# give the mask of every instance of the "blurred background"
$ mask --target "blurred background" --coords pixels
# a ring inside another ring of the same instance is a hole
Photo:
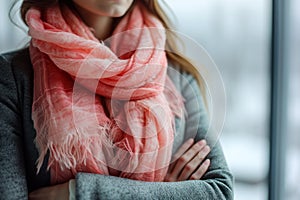
[[[270,87],[270,65],[272,22],[272,0],[190,0],[186,1],[178,0],[165,0],[176,15],[175,23],[180,31],[194,39],[206,49],[217,65],[224,80],[227,96],[227,115],[221,139],[226,157],[235,177],[235,200],[268,200],[268,178],[270,153],[269,149],[270,139],[269,127],[271,94]],[[282,133],[286,141],[285,152],[283,162],[285,162],[285,182],[283,182],[285,200],[298,200],[300,196],[299,182],[300,178],[300,46],[300,0],[289,0],[286,16],[290,25],[287,31],[287,66],[288,72],[287,119],[287,130]],[[28,41],[26,34],[26,28],[19,19],[19,14],[16,9],[12,11],[15,20],[23,29],[17,27],[11,23],[8,17],[9,10],[12,4],[12,0],[0,1],[0,53],[23,47]]]

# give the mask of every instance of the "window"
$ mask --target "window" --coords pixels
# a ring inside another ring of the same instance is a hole
[[[271,33],[271,15],[272,9],[270,0],[248,0],[244,1],[226,0],[214,0],[206,1],[190,0],[189,2],[178,0],[169,0],[168,3],[177,17],[179,27],[179,31],[188,35],[194,39],[206,49],[218,66],[224,80],[227,97],[227,116],[221,139],[229,165],[233,172],[236,180],[235,187],[235,199],[241,199],[245,200],[249,199],[264,200],[268,198],[267,176],[268,174],[269,152],[268,132],[269,128],[269,103],[270,99],[269,84],[270,51]]]
[[[287,37],[288,38],[287,43],[289,53],[287,58],[289,65],[288,81],[289,90],[287,102],[287,108],[288,106],[287,115],[288,113],[287,131],[286,136],[288,137],[287,140],[286,158],[285,177],[286,186],[285,189],[285,194],[286,199],[293,200],[299,199],[300,193],[299,187],[300,169],[300,157],[299,159],[300,151],[300,91],[300,59],[299,55],[300,49],[300,26],[299,28],[300,20],[299,8],[300,6],[300,1],[295,0],[291,0],[288,9],[289,10],[288,14],[289,29]]]

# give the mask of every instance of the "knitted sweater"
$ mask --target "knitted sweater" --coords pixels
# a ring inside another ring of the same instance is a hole
[[[34,143],[34,139],[36,134],[31,117],[31,110],[33,95],[33,72],[28,49],[24,49],[18,51],[0,55],[0,172],[0,199],[28,199],[28,193],[38,188],[50,185],[50,175],[46,168],[47,166],[47,160],[46,158],[41,170],[37,175],[36,168],[36,161],[38,157],[38,152]],[[207,157],[211,160],[210,167],[204,176],[199,180],[192,180],[177,182],[147,182],[97,174],[83,173],[76,174],[76,199],[158,199],[205,199],[210,200],[214,199],[218,200],[233,199],[233,178],[227,166],[220,144],[216,143]],[[196,136],[196,141],[205,138],[206,131],[208,127],[208,122],[201,94],[195,79],[191,75],[169,66],[168,73],[177,88],[181,93],[185,100],[185,107],[188,115],[183,119],[176,119],[176,131],[173,152],[188,138]]]

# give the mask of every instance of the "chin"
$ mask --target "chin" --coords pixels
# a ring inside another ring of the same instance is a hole
[[[109,13],[107,13],[107,16],[112,17],[121,17],[125,15],[128,10],[114,10]]]
[[[106,5],[108,6],[104,7],[99,6],[99,13],[100,15],[103,14],[110,17],[121,17],[125,15],[130,8],[133,2],[133,0],[107,0],[112,2],[113,3]]]
[[[124,15],[130,8],[134,1],[135,0],[96,0],[98,1],[92,0],[73,0],[73,3],[75,3],[76,7],[80,9],[81,10],[85,10],[85,13],[88,13],[101,16],[112,17],[120,17]]]

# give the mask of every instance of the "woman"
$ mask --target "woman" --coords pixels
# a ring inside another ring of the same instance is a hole
[[[170,28],[168,21],[157,1],[139,0],[52,0],[46,1],[24,0],[21,9],[23,19],[29,28],[29,34],[32,38],[29,48],[1,55],[0,101],[1,113],[0,129],[1,137],[1,181],[1,198],[10,199],[83,199],[156,199],[160,198],[181,199],[233,199],[232,177],[227,167],[220,145],[216,144],[211,150],[204,139],[208,125],[203,101],[200,91],[201,79],[195,72],[193,65],[183,57],[163,50],[166,45],[172,50],[176,48],[172,35],[166,33],[164,28]]]

